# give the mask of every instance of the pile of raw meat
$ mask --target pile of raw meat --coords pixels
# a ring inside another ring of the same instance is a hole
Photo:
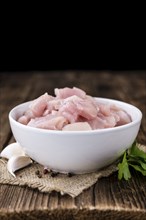
[[[87,130],[91,130],[109,128],[126,124],[131,122],[130,116],[123,110],[116,106],[112,104],[104,104],[100,102],[96,99],[88,95],[82,90],[76,87],[70,88],[66,87],[61,89],[55,88],[55,97],[50,95],[46,93],[31,102],[28,109],[17,121],[28,126],[45,129],[52,130],[63,130],[70,131]]]

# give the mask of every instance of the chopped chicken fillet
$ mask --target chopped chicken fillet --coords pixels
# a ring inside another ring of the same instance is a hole
[[[66,87],[61,89],[57,88],[54,90],[55,96],[48,95],[48,92],[32,101],[28,108],[21,117],[18,118],[18,122],[33,127],[51,130],[75,131],[84,130],[92,130],[99,129],[110,128],[127,124],[131,122],[131,118],[128,113],[123,110],[117,106],[107,103],[107,104],[99,102],[97,97],[97,100],[91,96],[87,95],[84,91],[80,89],[75,87],[71,88]]]
[[[82,131],[85,130],[83,131],[88,130],[92,130],[91,125],[90,127],[89,123],[85,122],[75,122],[77,123],[68,124],[64,126],[62,130],[67,131]]]

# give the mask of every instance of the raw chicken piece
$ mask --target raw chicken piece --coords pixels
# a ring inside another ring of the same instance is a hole
[[[116,123],[116,118],[113,116],[112,115],[108,116],[100,115],[99,117],[99,114],[96,118],[89,121],[88,122],[93,130],[97,129],[110,128],[115,127],[115,126],[117,122]]]
[[[101,129],[105,128],[105,121],[101,119],[101,118],[97,116],[96,118],[88,121],[88,122],[90,125],[92,129],[93,130],[97,129]]]
[[[74,95],[74,96],[69,97],[65,99],[62,105],[61,105],[59,110],[60,114],[67,115],[69,121],[72,122],[74,122],[74,119],[72,119],[72,117],[75,118],[76,122],[79,116],[81,116],[89,120],[95,118],[97,115],[98,111],[96,106],[89,100],[84,99],[77,97],[79,96]],[[69,116],[71,115],[71,117],[69,120]]]
[[[21,116],[18,120],[18,122],[22,124],[27,125],[29,121],[29,118],[25,115]]]
[[[44,116],[42,115],[46,115],[49,113],[47,112],[44,113],[44,112],[47,106],[48,101],[52,100],[53,99],[55,98],[51,96],[46,93],[45,94],[41,96],[34,100],[33,100],[28,109],[28,110],[17,120],[21,123],[25,125],[30,121],[30,119],[37,117]]]
[[[89,123],[85,122],[77,122],[75,123],[69,124],[65,126],[64,126],[62,130],[67,131],[79,131],[92,130],[91,125],[90,127]]]
[[[97,115],[98,111],[96,105],[95,107],[94,103],[90,102],[91,101],[84,99],[86,100],[83,100],[79,102],[76,103],[78,114],[83,117],[89,120],[94,118],[98,116]]]
[[[39,128],[54,130],[62,130],[62,128],[69,122],[62,116],[56,116],[52,115],[48,115],[44,117],[34,118],[36,119],[31,119],[29,123],[28,122],[28,126]]]
[[[131,121],[131,117],[123,110],[121,110],[117,112],[117,116],[118,115],[120,120],[118,121],[117,126],[118,126],[130,123]]]
[[[46,107],[49,112],[53,111],[54,110],[59,110],[60,107],[63,101],[62,99],[55,98],[51,100],[47,103],[47,107]]]
[[[70,122],[68,123],[74,123],[78,121],[78,114],[75,112],[71,113],[71,112],[64,111],[60,114],[63,116]]]
[[[102,118],[106,121],[105,128],[110,128],[115,127],[117,122],[115,117],[112,115],[108,116],[106,116]]]
[[[86,93],[82,90],[78,88],[74,87],[73,88],[73,89],[66,87],[61,89],[55,88],[54,92],[55,90],[55,93],[56,97],[60,99],[64,99],[71,96],[75,95],[81,98],[85,98],[86,97]]]
[[[29,107],[29,108],[31,111],[34,117],[39,117],[43,115],[44,111],[47,106],[47,103],[51,100],[55,98],[51,96],[46,93],[45,94],[34,100]]]
[[[109,103],[103,103],[99,101],[93,97],[88,95],[82,90],[76,87],[70,88],[66,87],[61,89],[56,88],[55,93],[56,97],[51,96],[46,93],[33,101],[31,103],[29,107],[26,111],[17,121],[23,124],[34,127],[46,129],[57,130],[62,130],[83,129],[87,130],[94,129],[92,130],[98,129],[111,128],[117,126],[123,125],[132,122],[131,118],[128,113],[123,110],[117,106]]]
[[[100,104],[99,102],[98,106],[100,110],[100,111],[103,115],[107,116],[111,115],[111,106],[108,104]]]

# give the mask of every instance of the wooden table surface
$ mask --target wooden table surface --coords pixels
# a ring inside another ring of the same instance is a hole
[[[132,178],[128,181],[118,181],[117,177],[117,173],[115,173],[109,177],[100,179],[98,182],[74,199],[67,195],[62,196],[56,192],[49,194],[45,193],[41,193],[37,190],[34,190],[27,187],[23,187],[6,185],[0,185],[0,219],[83,219],[133,219],[146,219],[146,178],[136,172],[132,172]],[[79,87],[84,90],[90,95],[121,100],[132,104],[140,108],[143,113],[143,119],[139,134],[137,139],[139,143],[146,145],[146,71],[121,72],[99,71],[101,72],[93,71],[60,71],[56,72],[48,72],[6,73],[0,73],[0,151],[8,144],[14,141],[10,128],[8,118],[8,112],[17,104],[33,99],[46,92],[53,95],[55,87],[72,87],[74,86]]]

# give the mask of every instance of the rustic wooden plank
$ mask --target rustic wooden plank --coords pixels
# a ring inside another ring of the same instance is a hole
[[[123,180],[121,181],[117,181],[117,174],[112,175],[108,178],[103,178],[96,183],[95,188],[95,206],[101,209],[102,206],[103,210],[109,208],[119,210],[127,209],[129,210],[131,209],[136,211],[141,210],[146,210],[146,198],[144,193],[142,193],[146,191],[145,180],[145,178],[137,173],[134,175],[134,173],[133,172],[133,177],[131,180],[127,181]],[[138,178],[134,176],[137,175],[139,179],[139,181],[134,181]]]
[[[22,206],[20,205],[24,194],[24,189],[23,187],[11,186],[7,186],[7,190],[10,194],[12,190],[14,192],[13,194],[13,198],[10,200],[8,202],[9,205],[6,205],[5,208],[7,208],[7,212],[10,212],[22,210],[21,209]]]
[[[59,193],[58,207],[62,209],[71,209],[76,208],[76,206],[74,200],[74,199],[67,195],[63,195],[62,197]]]
[[[35,209],[41,210],[42,208],[42,210],[47,209],[48,209],[48,206],[50,195],[47,194],[49,193],[43,193],[41,194],[37,192],[37,199],[35,203],[34,208]]]
[[[93,209],[91,208],[95,207],[95,202],[94,187],[96,186],[93,186],[88,189],[84,191],[85,192],[79,195],[79,196],[75,198],[75,203],[78,209],[87,209],[85,208]]]
[[[0,210],[3,209],[5,209],[4,202],[5,197],[4,196],[7,191],[8,186],[6,185],[4,185],[0,184]]]
[[[48,205],[49,209],[57,209],[58,208],[59,198],[59,194],[56,192],[52,192],[49,197]]]

